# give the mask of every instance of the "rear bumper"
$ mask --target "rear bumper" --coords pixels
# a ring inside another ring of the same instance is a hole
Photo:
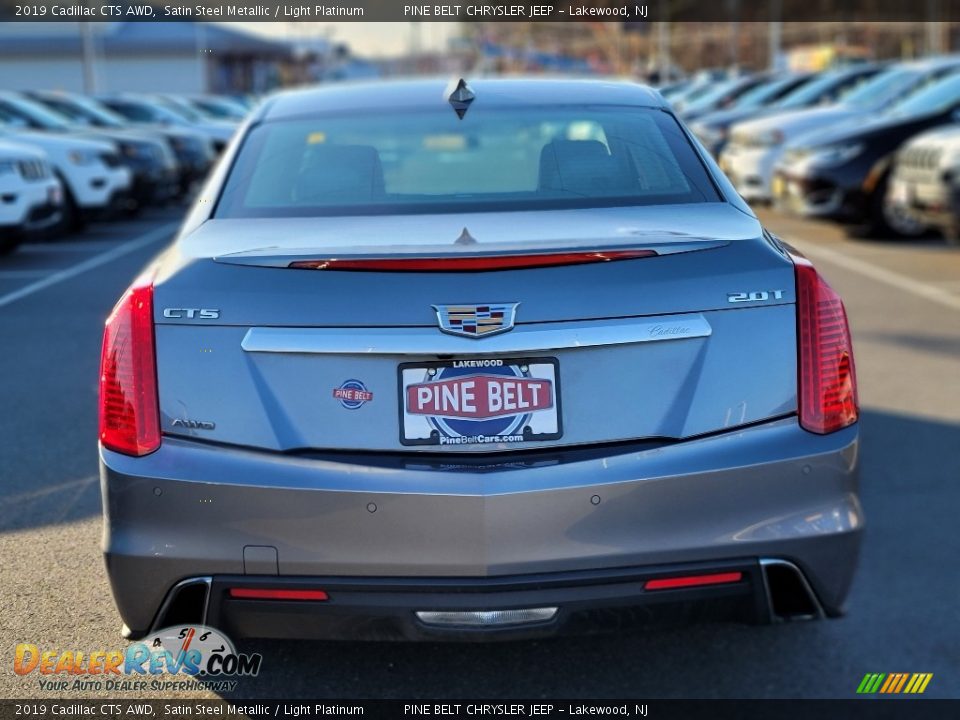
[[[363,465],[363,458],[309,459],[212,446],[167,438],[158,452],[137,460],[101,449],[105,513],[104,550],[113,593],[124,622],[135,636],[150,629],[172,587],[186,578],[212,577],[216,588],[224,582],[321,582],[331,588],[343,581],[353,595],[336,603],[241,607],[233,600],[211,604],[237,635],[304,635],[297,621],[283,616],[317,615],[316,637],[341,637],[377,618],[400,615],[407,620],[389,631],[402,637],[418,636],[409,602],[377,604],[384,597],[378,592],[359,621],[336,620],[337,613],[361,600],[350,583],[374,582],[379,588],[408,583],[440,584],[421,598],[442,606],[468,599],[477,611],[489,607],[489,587],[481,586],[482,597],[462,595],[471,583],[494,583],[519,577],[627,570],[632,580],[616,582],[616,593],[583,599],[590,608],[647,608],[651,599],[637,583],[688,564],[710,568],[738,565],[751,578],[733,593],[743,593],[733,614],[742,618],[745,604],[755,611],[759,589],[754,571],[758,558],[781,558],[798,566],[828,615],[841,612],[854,572],[863,520],[857,493],[857,427],[822,437],[802,431],[793,417],[774,422],[650,450],[619,449],[581,459],[568,452],[554,462],[495,462],[486,470],[413,460],[405,467]],[[549,590],[528,600],[564,606],[562,614],[543,632],[556,632],[583,615]],[[687,592],[724,595],[732,590],[717,587]]]
[[[218,576],[185,580],[169,593],[150,631],[179,624],[198,623],[218,628],[232,638],[253,637],[340,640],[502,641],[630,629],[646,625],[710,620],[764,623],[780,619],[773,607],[766,563],[748,560],[488,578],[411,578]],[[325,592],[326,600],[235,598],[232,593],[250,591]],[[805,618],[822,617],[822,609],[810,595],[800,598]],[[692,587],[657,587],[658,582],[693,578],[706,584]]]

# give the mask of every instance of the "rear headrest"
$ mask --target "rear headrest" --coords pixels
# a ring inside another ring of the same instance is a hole
[[[542,148],[540,156],[540,166],[539,187],[543,190],[568,191],[581,195],[607,195],[615,193],[624,183],[626,179],[615,159],[609,154],[605,145],[597,140],[553,140]]]
[[[361,203],[382,198],[385,192],[384,174],[378,152],[374,147],[362,145],[323,145],[312,146],[304,155],[294,189],[294,200],[313,200],[323,204],[328,201]]]

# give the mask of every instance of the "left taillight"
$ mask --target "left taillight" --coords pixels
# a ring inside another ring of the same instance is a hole
[[[153,280],[145,277],[135,282],[118,303],[106,322],[101,357],[99,418],[100,441],[105,448],[128,455],[142,456],[158,450],[161,443],[157,389],[153,312]]]

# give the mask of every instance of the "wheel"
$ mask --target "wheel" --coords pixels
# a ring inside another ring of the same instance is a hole
[[[886,202],[889,176],[885,176],[874,189],[869,199],[869,216],[866,222],[851,227],[849,233],[852,237],[878,239],[896,239],[900,238],[913,239],[925,236],[929,230],[926,226],[908,215],[901,206]]]
[[[883,224],[888,231],[893,233],[895,237],[904,238],[917,238],[926,234],[928,229],[925,225],[912,217],[900,206],[885,202],[881,202],[881,214]]]

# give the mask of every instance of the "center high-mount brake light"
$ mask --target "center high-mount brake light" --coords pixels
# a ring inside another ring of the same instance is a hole
[[[117,304],[106,322],[102,348],[100,383],[99,430],[101,444],[107,449],[133,456],[146,455],[158,449],[161,442],[157,390],[153,316],[153,285],[150,279],[140,278],[126,293]]]
[[[857,421],[859,412],[852,342],[844,306],[840,297],[825,281],[806,258],[793,253],[796,277],[797,315],[799,420],[803,428],[816,434],[827,434],[849,426]]]
[[[597,263],[652,257],[658,254],[654,249],[626,249],[622,250],[602,250],[560,253],[546,253],[515,255],[496,255],[394,258],[332,258],[312,260],[300,260],[289,263],[288,268],[301,269],[353,271],[433,272],[475,272],[518,269],[526,269]]]

